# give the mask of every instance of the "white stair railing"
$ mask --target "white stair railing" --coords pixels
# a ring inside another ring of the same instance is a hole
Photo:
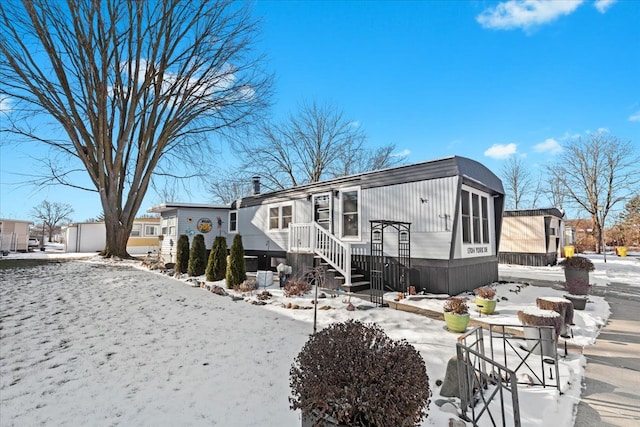
[[[342,241],[314,222],[305,224],[289,224],[289,250],[293,252],[311,252],[319,255],[331,266],[344,276],[345,280],[345,285],[351,285],[351,245]]]

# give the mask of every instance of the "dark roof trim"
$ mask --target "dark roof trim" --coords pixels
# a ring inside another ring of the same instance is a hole
[[[265,193],[246,197],[232,204],[232,208],[260,205],[268,201],[269,203],[304,198],[312,194],[332,191],[351,186],[359,186],[363,189],[381,187],[404,183],[421,181],[456,176],[462,176],[468,184],[474,187],[483,189],[491,194],[504,195],[503,185],[499,178],[483,165],[473,160],[457,156],[451,157],[364,173],[332,179],[327,181],[303,185],[288,189]]]
[[[534,216],[554,216],[559,218],[563,218],[565,216],[563,212],[556,208],[544,208],[542,209],[514,210],[506,210],[502,213],[504,217],[511,217]]]

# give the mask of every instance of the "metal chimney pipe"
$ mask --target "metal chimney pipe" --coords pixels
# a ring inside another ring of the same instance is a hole
[[[261,190],[260,185],[260,178],[259,176],[255,176],[252,178],[253,190],[253,194],[256,195],[260,194]]]

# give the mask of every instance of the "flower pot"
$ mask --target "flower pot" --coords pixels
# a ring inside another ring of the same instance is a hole
[[[574,310],[584,310],[586,306],[587,298],[588,297],[576,295],[567,294],[569,295],[564,295],[565,298],[572,302]]]
[[[492,314],[495,310],[496,305],[497,301],[494,299],[486,299],[478,297],[476,297],[475,302],[476,305],[481,313],[489,315]]]
[[[544,356],[555,358],[557,350],[557,337],[562,331],[565,322],[563,316],[559,313],[552,310],[541,309],[537,308],[528,308],[518,312],[518,318],[524,326],[524,335],[527,340],[527,347],[535,354],[542,354]],[[554,328],[539,328],[542,326],[551,326]]]
[[[557,342],[554,338],[553,330],[550,328],[539,328],[531,326],[524,326],[524,335],[527,340],[527,347],[531,350],[533,354],[541,354],[545,357],[555,358],[557,351]]]
[[[566,281],[577,280],[583,280],[587,282],[588,284],[589,280],[589,271],[585,270],[581,270],[569,268],[565,268],[564,270],[565,278]]]
[[[465,332],[469,322],[470,317],[469,313],[463,314],[458,314],[450,312],[444,312],[444,316],[447,327],[449,331],[457,333]]]

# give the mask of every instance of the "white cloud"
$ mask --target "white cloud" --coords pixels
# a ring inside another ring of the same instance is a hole
[[[638,110],[638,111],[631,115],[628,120],[632,122],[640,122],[640,110]]]
[[[512,29],[519,28],[528,29],[548,23],[553,21],[561,16],[571,14],[582,4],[584,0],[509,0],[499,3],[497,6],[486,9],[481,14],[476,17],[477,22],[485,28],[498,29]]]
[[[391,154],[391,157],[408,157],[411,153],[412,152],[408,149],[405,149],[401,151],[400,152]]]
[[[535,145],[533,149],[537,152],[547,152],[553,154],[557,154],[562,151],[562,147],[556,140],[552,138],[548,138],[548,139],[541,143]]]
[[[7,113],[11,111],[12,109],[12,103],[10,98],[7,97],[5,98],[0,99],[0,113]]]
[[[501,144],[495,144],[485,151],[484,154],[485,156],[497,159],[503,159],[509,157],[517,152],[517,145],[513,143],[510,143],[505,145]]]
[[[596,0],[594,6],[599,12],[604,14],[613,4],[617,2],[617,0]]]

